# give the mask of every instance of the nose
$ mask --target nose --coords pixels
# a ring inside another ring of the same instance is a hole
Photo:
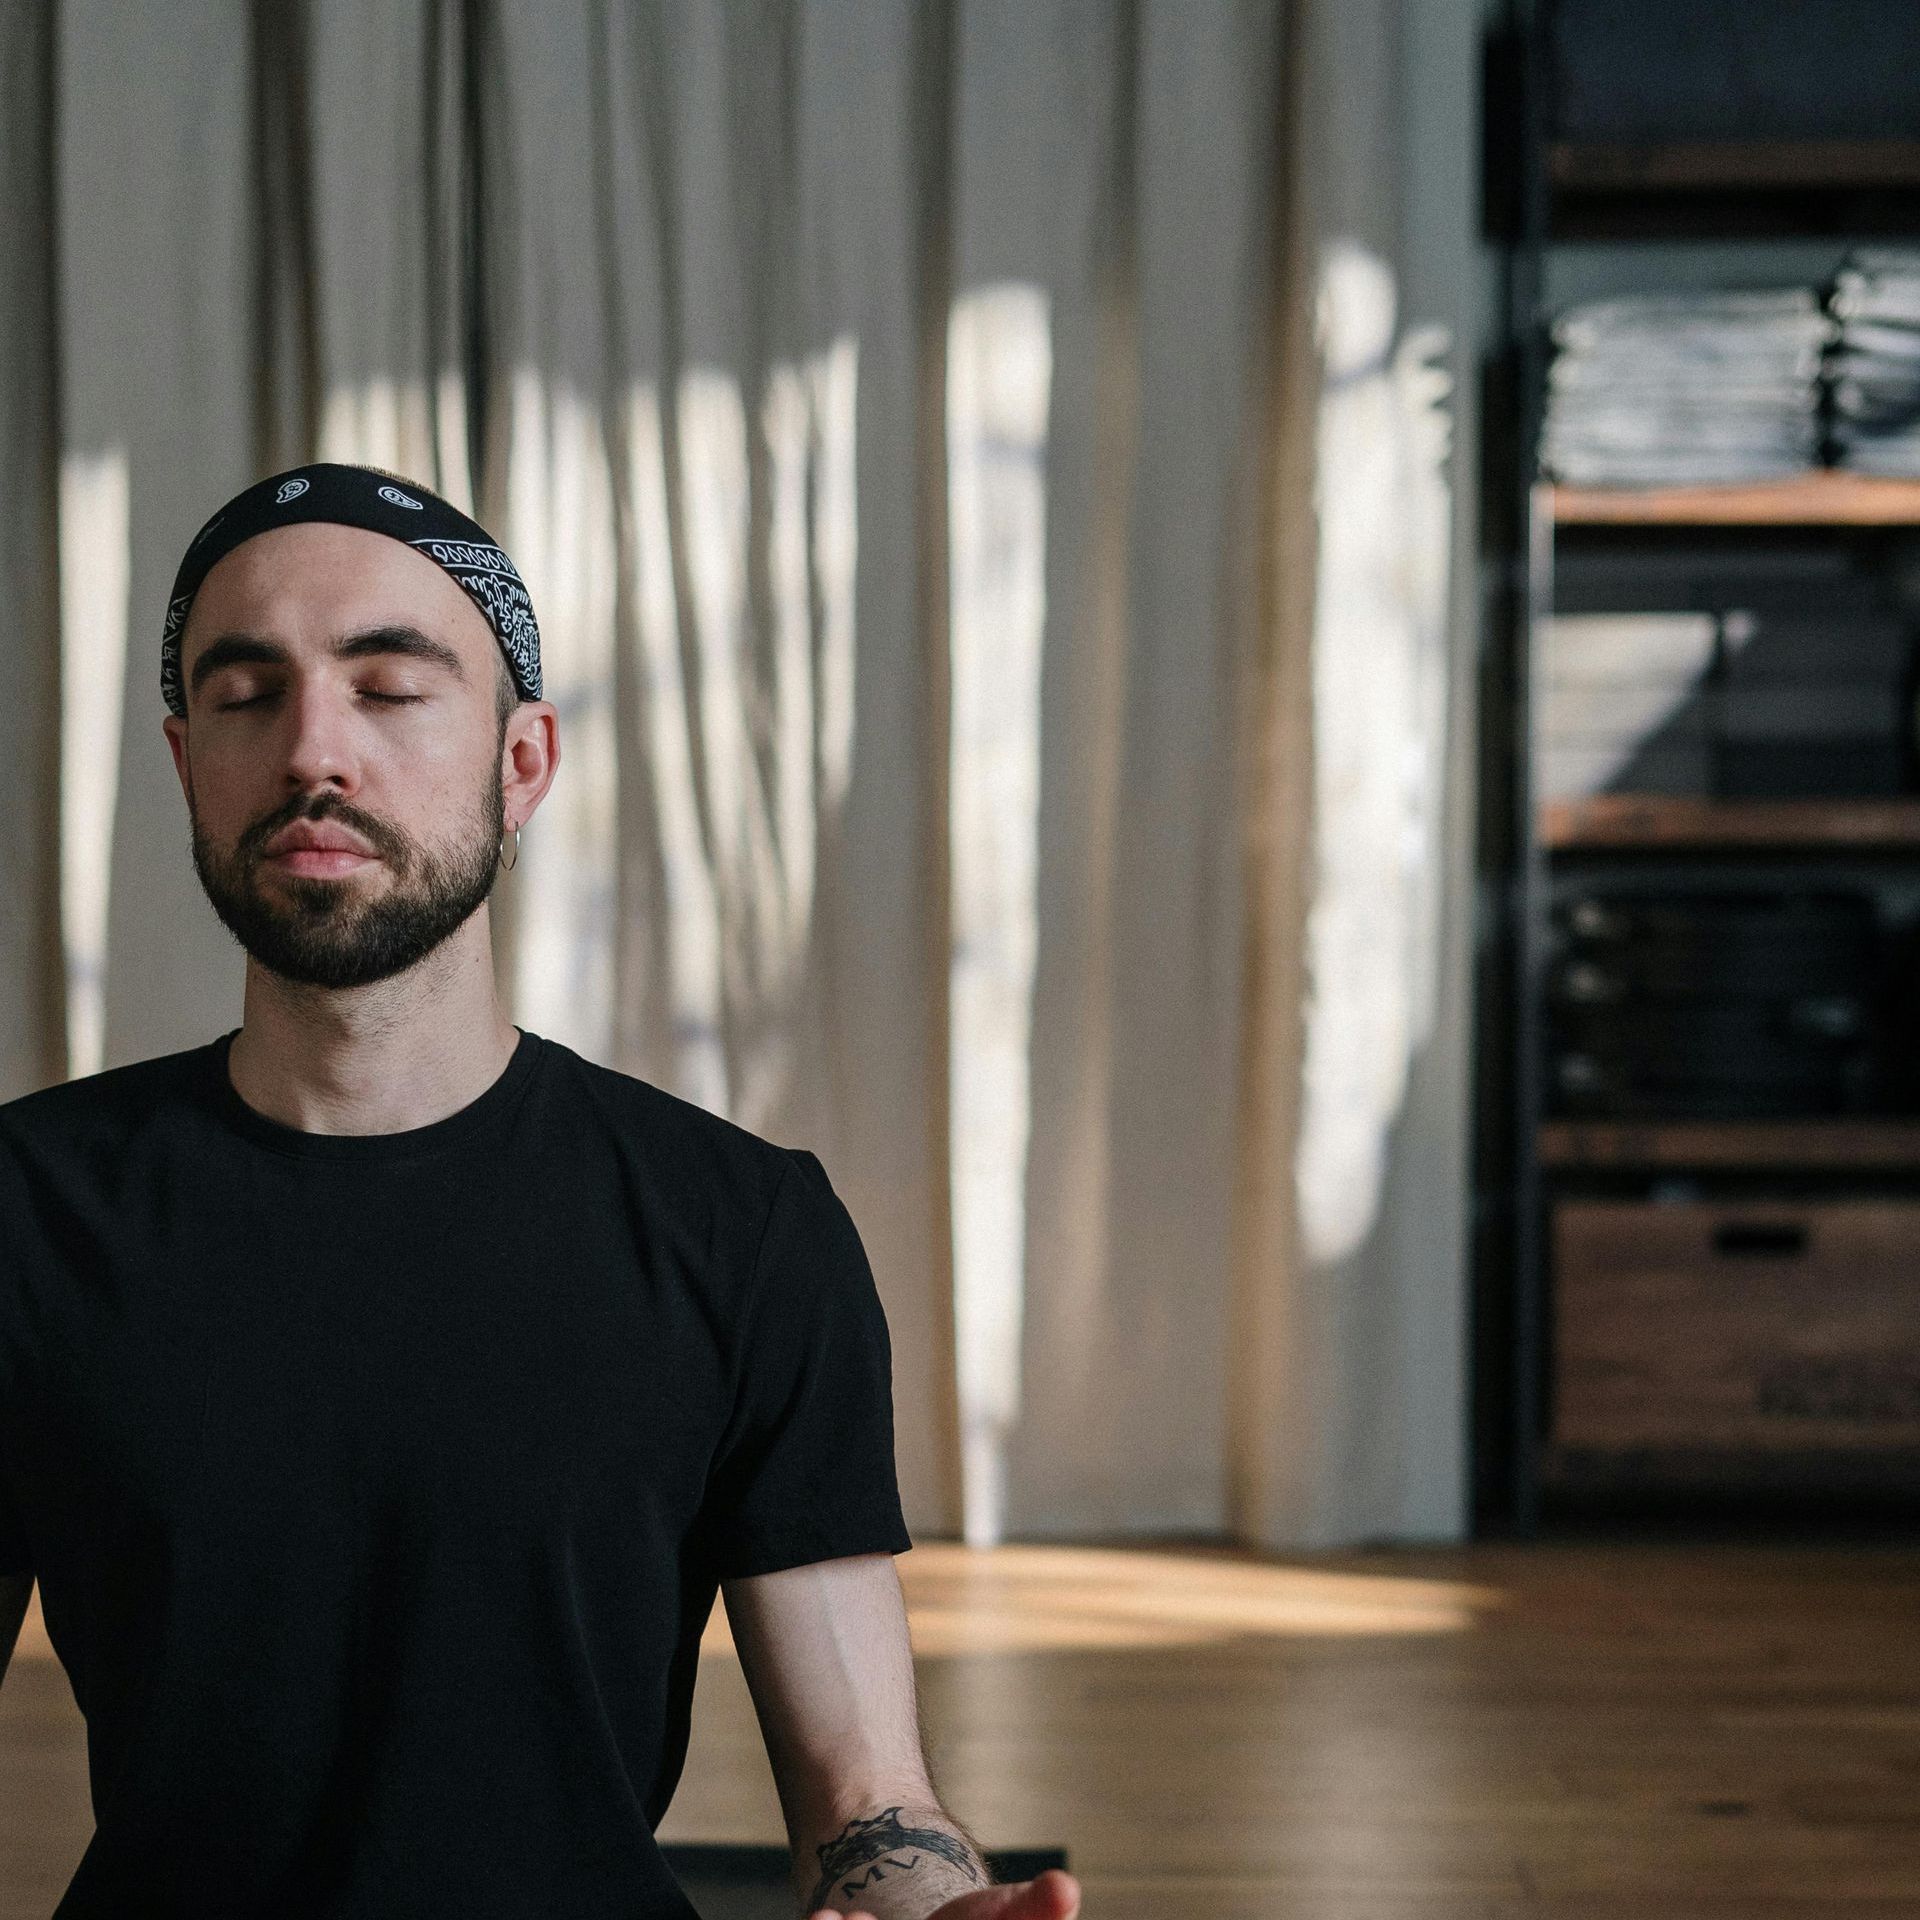
[[[351,691],[329,687],[322,678],[301,678],[290,687],[283,709],[287,732],[284,750],[286,784],[292,789],[309,792],[328,787],[342,793],[352,793],[360,782]]]

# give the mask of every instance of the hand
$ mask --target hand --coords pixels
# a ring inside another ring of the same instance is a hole
[[[1074,1920],[1080,1908],[1080,1886],[1074,1876],[1062,1870],[1049,1868],[1032,1881],[985,1888],[959,1896],[935,1909],[925,1920]],[[875,1916],[858,1907],[843,1916],[837,1909],[818,1909],[807,1920],[877,1920]]]

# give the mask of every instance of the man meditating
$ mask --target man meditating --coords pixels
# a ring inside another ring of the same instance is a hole
[[[247,955],[242,1025],[204,1045],[0,1105],[0,1669],[37,1577],[48,1632],[86,1718],[96,1832],[57,1911],[61,1920],[682,1920],[693,1913],[652,1837],[684,1764],[701,1628],[722,1591],[789,1825],[801,1911],[958,1920],[1069,1920],[1079,1888],[1064,1872],[1001,1888],[935,1796],[923,1760],[896,1554],[909,1546],[895,1489],[887,1327],[858,1235],[819,1162],[509,1023],[497,999],[487,896],[559,767],[558,716],[542,698],[535,613],[516,569],[479,525],[410,480],[324,463],[262,480],[217,512],[187,550],[164,621],[162,686],[199,880]]]

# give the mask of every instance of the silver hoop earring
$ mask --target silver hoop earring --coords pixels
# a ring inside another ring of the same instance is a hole
[[[509,830],[512,832],[514,857],[510,860],[505,857],[506,837],[502,835],[498,859],[502,870],[510,871],[517,865],[520,849],[520,829],[515,827]]]

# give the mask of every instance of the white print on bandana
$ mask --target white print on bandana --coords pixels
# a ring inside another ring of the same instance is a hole
[[[389,485],[382,485],[378,490],[379,497],[393,505],[414,510],[424,510],[421,502],[411,497],[396,487]]]
[[[299,497],[309,490],[310,482],[304,478],[294,478],[284,482],[277,491],[275,498],[276,504],[286,504]]]
[[[514,670],[515,676],[526,698],[541,698],[541,672],[538,630],[527,589],[510,559],[499,547],[490,544],[429,538],[410,542],[441,565],[472,597],[491,625]]]

